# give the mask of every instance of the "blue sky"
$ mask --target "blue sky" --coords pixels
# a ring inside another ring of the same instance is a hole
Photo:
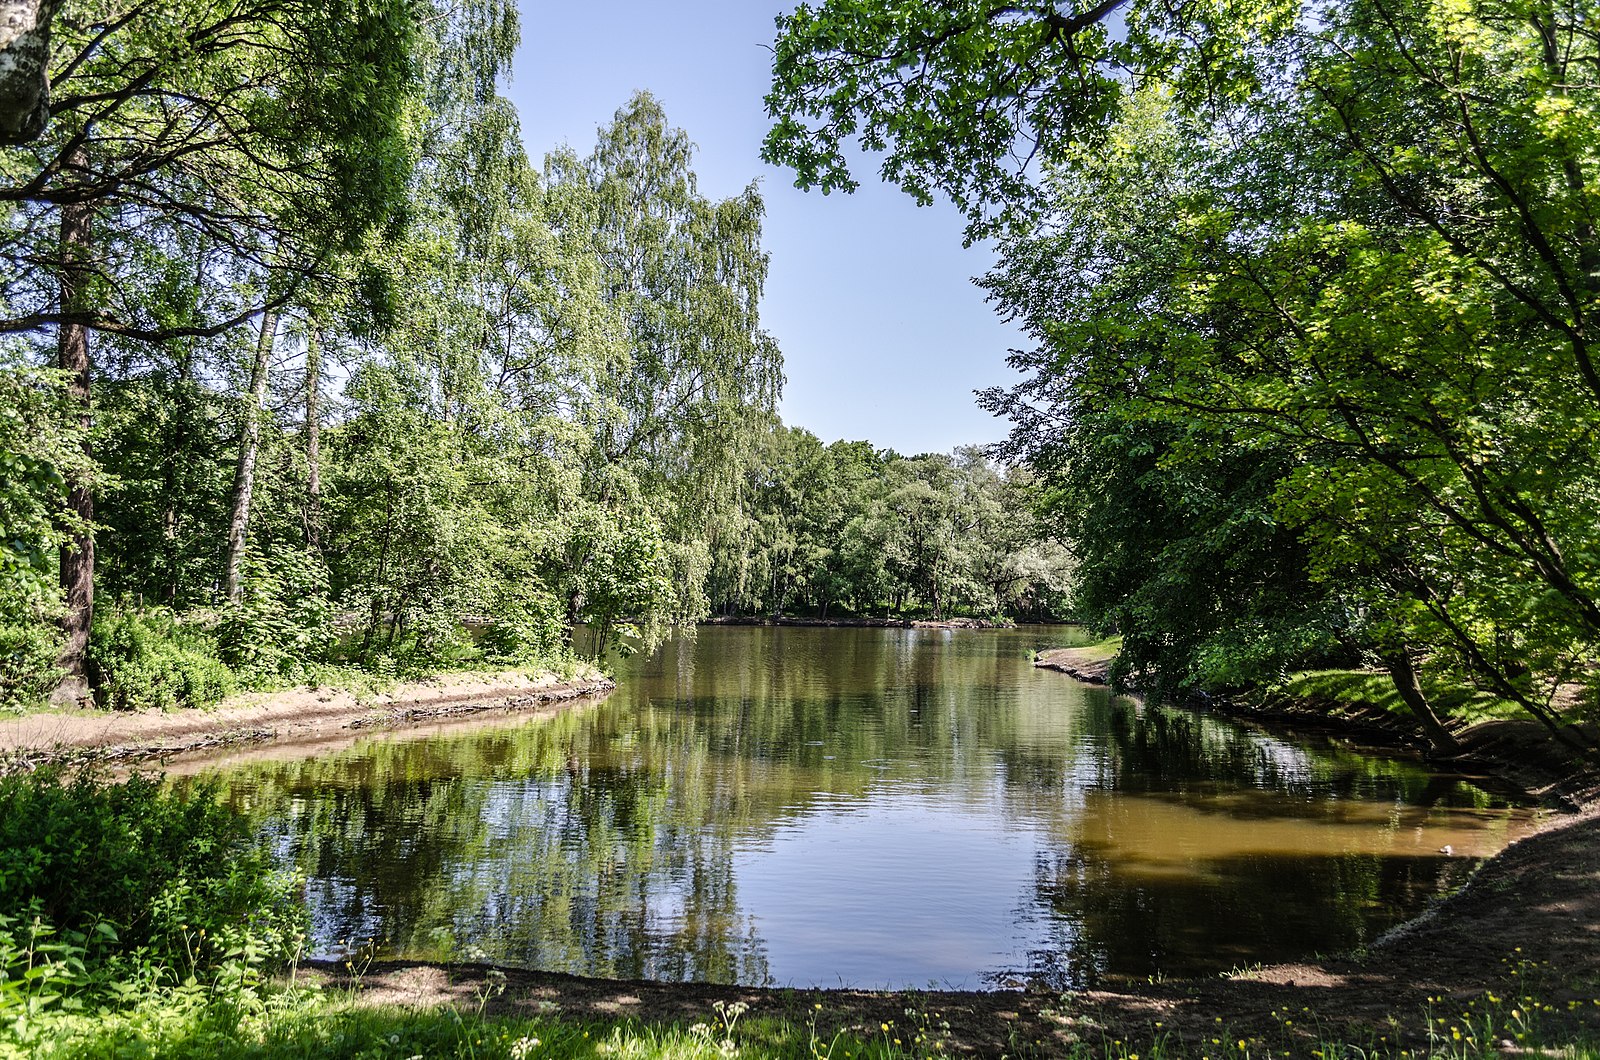
[[[774,17],[793,4],[751,0],[522,2],[522,40],[508,92],[519,108],[527,147],[534,159],[563,142],[585,152],[596,132],[637,88],[650,90],[699,147],[695,165],[704,194],[725,197],[758,179],[768,208],[764,243],[772,259],[762,321],[783,348],[788,381],[782,406],[785,422],[811,429],[825,441],[861,438],[911,454],[999,440],[1007,426],[975,406],[972,389],[1014,380],[1003,357],[1025,337],[1000,322],[970,279],[990,266],[991,253],[961,247],[962,218],[946,204],[920,209],[902,191],[879,183],[872,160],[858,174],[863,188],[849,197],[798,191],[788,171],[765,166],[757,156],[767,125],[763,106]]]

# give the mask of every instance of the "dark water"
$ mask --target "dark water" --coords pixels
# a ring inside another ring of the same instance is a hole
[[[982,987],[1033,976],[1063,987],[1128,976],[1196,974],[1356,947],[1464,880],[1474,858],[1494,853],[1527,821],[1475,787],[1408,765],[1270,738],[1207,715],[1140,705],[1029,665],[1032,650],[1064,641],[1061,628],[996,631],[712,628],[626,665],[616,693],[544,721],[504,715],[433,729],[381,734],[306,758],[236,759],[211,765],[280,850],[306,872],[318,951],[330,955],[374,940],[382,956],[470,958],[592,975],[759,984]]]

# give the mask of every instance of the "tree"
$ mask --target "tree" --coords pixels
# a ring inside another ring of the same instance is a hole
[[[715,203],[701,194],[691,164],[693,146],[684,132],[670,127],[657,100],[639,93],[601,130],[596,150],[582,160],[568,152],[549,155],[545,164],[553,231],[582,237],[595,257],[604,312],[615,330],[601,361],[587,365],[573,411],[594,440],[585,474],[588,493],[605,505],[616,468],[635,478],[659,514],[679,593],[673,608],[676,619],[694,620],[709,610],[704,594],[716,514],[728,508],[756,441],[771,418],[782,383],[781,352],[760,326],[758,309],[768,263],[760,245],[763,204],[753,184],[737,197]],[[594,558],[583,552],[572,559],[580,567]]]
[[[1019,415],[1019,432],[1064,430],[1070,460],[1094,453],[1078,390],[1111,402],[1098,427],[1115,437],[1146,428],[1168,439],[1150,474],[1196,466],[1193,445],[1238,445],[1268,472],[1271,519],[1290,528],[1306,551],[1302,569],[1326,585],[1344,585],[1367,642],[1406,688],[1414,657],[1493,689],[1571,740],[1548,703],[1559,685],[1593,675],[1597,642],[1593,523],[1596,396],[1592,325],[1597,255],[1589,193],[1600,152],[1595,133],[1597,39],[1588,10],[1495,0],[1455,8],[1419,0],[1350,0],[1306,10],[1118,5],[1017,7],[978,3],[928,9],[890,2],[803,7],[780,24],[767,156],[794,164],[801,183],[848,187],[840,143],[858,127],[867,148],[886,150],[885,173],[922,198],[940,188],[969,212],[971,236],[1010,228],[1001,307],[1027,315],[1041,348],[1018,362],[1035,380],[995,404]],[[1027,407],[1042,394],[1057,399],[1055,427]],[[1162,221],[1141,227],[1128,210]],[[1161,555],[1153,539],[1134,555]]]
[[[61,0],[8,0],[0,9],[0,145],[13,145],[33,139],[42,132],[49,118],[49,88],[48,67],[52,23]]]
[[[283,301],[334,254],[358,248],[397,206],[408,158],[404,131],[416,22],[407,5],[381,2],[327,5],[288,0],[240,0],[219,6],[141,4],[115,14],[62,21],[49,80],[55,91],[49,135],[4,157],[0,194],[20,215],[0,252],[7,298],[0,332],[30,334],[54,328],[58,357],[85,425],[91,416],[92,333],[145,342],[216,335]],[[61,553],[62,581],[68,600],[64,695],[77,698],[86,690],[83,657],[93,613],[93,497],[86,480],[72,483],[70,502],[78,532]],[[200,275],[227,292],[198,315],[199,301],[173,306],[171,285],[194,272],[198,255]]]

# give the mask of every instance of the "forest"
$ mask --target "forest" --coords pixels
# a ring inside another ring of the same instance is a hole
[[[6,151],[6,183],[16,222],[5,248],[7,320],[0,440],[0,709],[89,700],[116,708],[205,705],[236,689],[320,680],[341,665],[387,675],[564,656],[583,625],[593,654],[719,613],[1051,615],[1062,600],[1065,555],[1028,519],[1034,480],[973,453],[905,458],[862,442],[828,445],[777,420],[783,357],[758,317],[767,265],[757,187],[718,202],[699,192],[689,138],[647,93],[626,102],[584,155],[563,148],[531,161],[499,82],[518,35],[511,6],[443,10],[419,23],[404,4],[361,11],[359,41],[338,28],[349,11],[279,3],[222,14],[135,12],[126,24],[55,42],[81,56],[53,80],[52,122],[39,139]],[[312,43],[287,62],[282,40],[235,29],[277,22]],[[186,55],[164,51],[171,17],[197,18]]]
[[[770,270],[759,182],[723,199],[702,192],[692,137],[647,90],[628,96],[590,142],[535,151],[505,90],[523,26],[514,0],[13,0],[0,37],[0,665],[0,1057],[785,1057],[923,1060],[952,1055],[1128,1060],[1600,1055],[1600,265],[1600,9],[1595,0],[812,0],[785,7],[765,40],[762,160],[808,191],[848,193],[872,178],[959,211],[967,245],[993,253],[974,293],[1027,338],[977,402],[1004,421],[1004,442],[916,455],[783,423],[784,353],[760,317]],[[267,726],[228,729],[214,745],[113,744],[115,723],[216,718],[234,696],[346,698],[351,720],[297,741]],[[471,718],[373,709],[375,690],[513,670],[574,703],[507,697]],[[1105,687],[1044,672],[1056,652],[1094,661]],[[898,628],[961,617],[1051,626],[971,630]],[[562,686],[585,654],[619,679]],[[851,973],[838,954],[867,948],[881,973]],[[783,939],[821,970],[790,980]],[[78,746],[50,740],[85,719],[102,730]]]

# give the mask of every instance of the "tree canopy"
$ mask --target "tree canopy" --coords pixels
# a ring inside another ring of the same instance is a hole
[[[1597,650],[1596,423],[1595,315],[1600,275],[1595,227],[1600,41],[1592,6],[1498,1],[1348,0],[1311,6],[912,4],[837,0],[779,19],[767,157],[794,166],[800,185],[848,189],[847,137],[884,154],[883,174],[922,199],[943,191],[969,214],[969,236],[998,235],[1002,262],[985,282],[1000,311],[1022,322],[1038,345],[1012,357],[1026,381],[985,401],[1016,421],[1011,443],[1057,491],[1063,528],[1082,558],[1080,604],[1129,633],[1134,662],[1184,683],[1237,681],[1251,670],[1364,655],[1383,663],[1411,691],[1413,662],[1459,675],[1517,703],[1569,740],[1555,704],[1575,690],[1592,692]],[[1243,546],[1257,561],[1218,581]],[[1212,649],[1239,640],[1230,663]]]

